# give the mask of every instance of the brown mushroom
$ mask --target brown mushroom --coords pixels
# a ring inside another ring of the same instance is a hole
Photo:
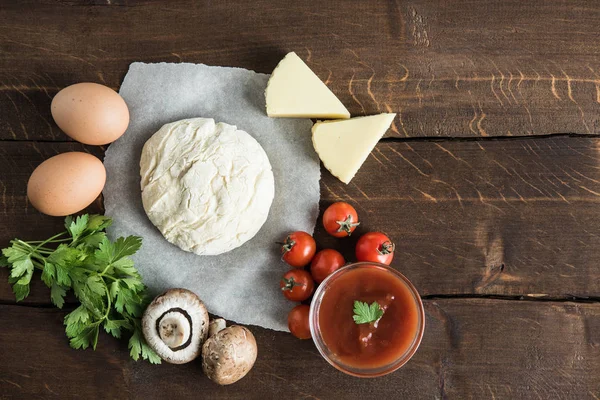
[[[202,348],[202,364],[204,373],[213,381],[221,385],[228,385],[236,382],[245,376],[252,369],[257,357],[257,346],[256,341],[253,335],[247,328],[239,326],[232,326],[225,328],[224,320],[219,319],[211,322],[211,331],[216,332],[207,339]]]
[[[182,364],[193,360],[200,354],[200,350],[208,334],[209,317],[206,307],[196,294],[186,289],[170,289],[154,299],[147,308],[142,319],[142,330],[147,343],[163,360],[175,364]]]

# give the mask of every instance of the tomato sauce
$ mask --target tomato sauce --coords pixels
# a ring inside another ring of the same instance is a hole
[[[417,303],[405,282],[385,269],[375,266],[370,266],[351,270],[331,281],[323,295],[320,306],[318,323],[323,341],[339,362],[354,368],[376,368],[388,365],[400,358],[412,344],[418,332],[418,319],[419,311]],[[384,310],[383,316],[376,322],[368,324],[356,324],[353,319],[354,300],[370,303],[377,301]]]

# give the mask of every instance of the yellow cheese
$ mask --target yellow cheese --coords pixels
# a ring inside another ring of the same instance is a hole
[[[344,120],[330,121],[319,121],[312,127],[312,138],[314,147],[324,165],[330,172],[344,183],[348,184],[362,165],[379,140],[385,133],[393,121],[396,114],[392,113],[360,117]]]
[[[271,117],[316,118],[340,118],[345,119],[350,117],[350,113],[331,91],[317,76],[294,52],[290,52],[280,61],[269,79],[265,93],[267,114]]]

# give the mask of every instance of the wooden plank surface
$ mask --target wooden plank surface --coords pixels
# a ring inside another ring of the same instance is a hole
[[[424,296],[465,294],[562,298],[579,297],[600,298],[600,278],[597,267],[600,263],[600,215],[597,211],[600,204],[600,171],[596,157],[600,140],[589,138],[545,138],[476,142],[381,142],[350,185],[344,185],[325,171],[323,175],[321,212],[332,201],[345,200],[355,204],[363,222],[358,233],[376,229],[388,233],[397,244],[397,253],[393,265],[409,277]],[[26,202],[26,185],[29,174],[40,161],[56,153],[71,150],[87,150],[101,156],[100,149],[73,143],[44,143],[0,142],[0,168],[4,173],[0,212],[5,228],[0,233],[0,245],[4,247],[17,232],[21,239],[42,239],[62,230],[62,219],[43,216]],[[346,240],[338,240],[328,236],[318,223],[315,237],[320,246],[340,249],[349,261],[354,259],[353,250],[358,235]],[[0,301],[10,301],[13,295],[6,281],[6,271],[0,271]],[[48,290],[38,283],[29,301],[35,303],[48,302]],[[100,211],[99,202],[90,209]]]
[[[343,199],[355,203],[364,222],[361,231],[377,229],[387,233],[397,242],[398,256],[393,264],[411,279],[424,294],[482,294],[552,296],[600,296],[600,280],[597,267],[600,255],[596,250],[600,244],[600,172],[598,158],[598,139],[574,138],[538,138],[494,141],[379,143],[356,178],[347,186],[326,174],[322,182],[322,203]],[[324,245],[336,242],[319,230]]]
[[[389,111],[398,113],[390,136],[513,136],[556,133],[600,133],[600,42],[597,37],[600,3],[581,0],[490,1],[478,6],[467,0],[363,1],[324,0],[307,2],[258,0],[253,2],[239,1],[148,0],[149,1],[3,1],[0,14],[0,139],[17,140],[31,139],[66,140],[53,123],[49,107],[52,96],[63,87],[79,81],[99,82],[117,89],[131,62],[189,62],[242,67],[269,74],[286,51],[296,51],[338,95],[354,116]]]
[[[474,299],[426,300],[427,326],[421,347],[409,363],[393,374],[377,379],[360,379],[349,377],[335,370],[324,361],[310,341],[300,341],[285,333],[250,326],[257,339],[259,355],[256,365],[246,378],[229,387],[218,387],[202,375],[199,361],[179,366],[172,365],[150,366],[130,360],[125,344],[101,333],[97,351],[78,351],[69,349],[62,324],[64,312],[52,309],[0,305],[0,326],[14,326],[20,329],[0,329],[0,397],[7,399],[34,398],[124,398],[145,399],[170,397],[187,398],[192,394],[213,399],[389,399],[406,398],[413,399],[492,398],[593,399],[600,391],[597,373],[600,369],[600,304],[590,304]]]
[[[599,137],[565,137],[513,138],[509,136],[600,133],[600,43],[597,39],[600,4],[583,0],[490,1],[482,5],[465,0],[359,2],[338,0],[305,2],[282,1],[102,0],[25,1],[0,3],[0,247],[4,247],[11,238],[42,239],[63,228],[61,219],[41,215],[25,201],[28,174],[44,159],[63,151],[86,151],[101,157],[105,148],[75,144],[56,127],[50,115],[50,100],[61,88],[79,81],[101,82],[117,90],[131,62],[189,62],[242,67],[269,73],[287,51],[297,51],[356,116],[390,111],[399,113],[387,138],[381,141],[351,184],[346,186],[324,171],[321,187],[321,209],[337,199],[354,203],[363,221],[360,231],[383,230],[397,242],[398,252],[393,264],[416,284],[424,298],[428,324],[421,348],[406,366],[392,375],[373,380],[351,378],[333,369],[320,357],[311,341],[298,341],[288,334],[250,326],[259,344],[259,358],[249,377],[230,387],[218,387],[202,376],[199,364],[152,366],[131,361],[125,343],[102,334],[97,352],[69,350],[62,323],[66,311],[50,307],[48,290],[36,275],[29,299],[16,306],[3,268],[0,273],[0,399],[41,398],[116,398],[203,397],[221,399],[272,398],[359,399],[506,399],[600,399],[600,252],[600,176]],[[341,241],[330,238],[319,225],[314,235],[321,246],[339,248],[350,261],[357,236]],[[87,211],[102,212],[101,197]]]

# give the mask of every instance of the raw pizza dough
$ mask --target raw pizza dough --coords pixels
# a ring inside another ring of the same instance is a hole
[[[247,133],[225,123],[218,123],[208,118],[192,118],[166,124],[147,141],[143,147],[140,164],[142,199],[144,210],[151,221],[168,241],[185,250],[201,255],[218,255],[239,247],[256,235],[266,220],[274,197],[274,177],[268,157],[259,143]]]

